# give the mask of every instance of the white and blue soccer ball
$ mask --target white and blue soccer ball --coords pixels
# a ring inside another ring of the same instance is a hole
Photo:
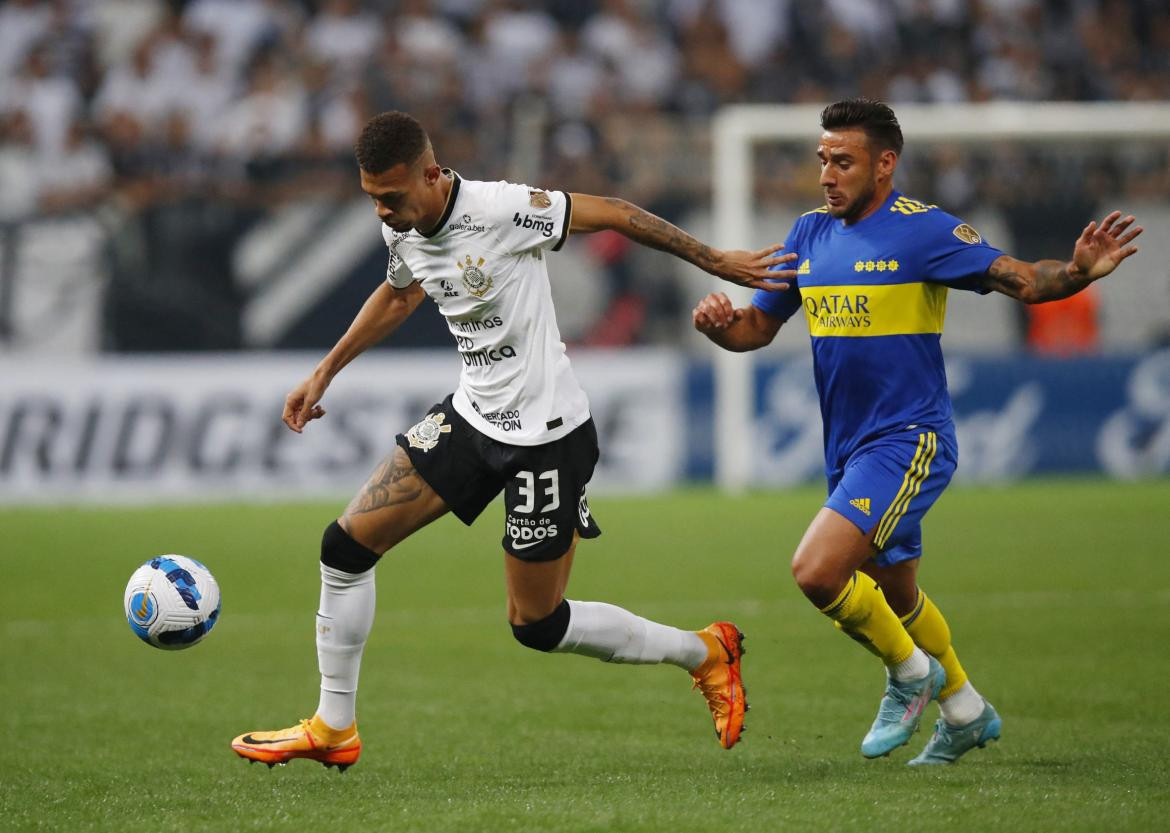
[[[198,561],[182,555],[168,554],[152,558],[135,571],[127,584],[124,596],[125,613],[130,627],[139,638],[156,648],[174,650],[188,648],[202,640],[214,627],[220,612],[220,592],[217,582],[207,567]]]

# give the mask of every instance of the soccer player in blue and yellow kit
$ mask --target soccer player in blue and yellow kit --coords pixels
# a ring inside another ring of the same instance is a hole
[[[892,183],[904,140],[894,112],[882,102],[854,99],[831,104],[822,113],[818,153],[826,205],[799,217],[786,240],[786,250],[797,254],[797,270],[783,273],[789,291],[756,294],[749,306],[736,309],[722,293],[708,295],[693,312],[695,327],[724,349],[746,352],[770,344],[783,323],[801,307],[809,326],[823,423],[829,498],[808,527],[794,555],[791,570],[800,589],[836,626],[882,659],[888,672],[887,688],[874,723],[860,745],[864,757],[879,757],[908,742],[930,700],[939,699],[942,716],[929,743],[910,764],[946,764],[1000,736],[1002,718],[971,684],[952,647],[947,620],[917,585],[922,518],[951,480],[957,461],[957,447],[940,343],[948,288],[999,292],[1029,304],[1066,298],[1105,276],[1136,251],[1134,217],[1111,213],[1099,225],[1091,221],[1076,241],[1071,261],[1022,262],[985,243],[975,229],[941,210],[896,192]]]

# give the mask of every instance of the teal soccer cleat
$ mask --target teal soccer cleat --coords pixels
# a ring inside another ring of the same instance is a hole
[[[917,731],[925,707],[945,685],[945,671],[934,657],[929,657],[929,671],[923,679],[900,683],[890,678],[876,718],[861,744],[862,755],[867,758],[875,758],[887,755],[894,749],[907,743],[913,733]]]
[[[908,763],[913,766],[924,765],[951,764],[968,751],[975,747],[982,748],[989,742],[1000,739],[1002,721],[994,707],[985,700],[983,712],[974,721],[962,726],[951,726],[941,719],[937,721],[933,736],[920,754]]]

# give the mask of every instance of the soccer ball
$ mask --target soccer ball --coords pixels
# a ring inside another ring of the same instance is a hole
[[[133,573],[125,589],[124,608],[128,623],[138,637],[152,646],[166,650],[177,650],[190,647],[203,639],[215,625],[220,612],[220,593],[216,580],[203,564],[186,556],[167,554],[150,559]]]

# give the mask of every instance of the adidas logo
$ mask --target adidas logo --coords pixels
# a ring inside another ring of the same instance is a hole
[[[867,516],[870,516],[871,512],[871,502],[869,498],[857,498],[849,501],[850,504],[862,512]]]
[[[806,258],[802,264],[799,267],[797,271],[798,275],[805,275],[810,274],[811,270],[810,264],[810,260]]]

